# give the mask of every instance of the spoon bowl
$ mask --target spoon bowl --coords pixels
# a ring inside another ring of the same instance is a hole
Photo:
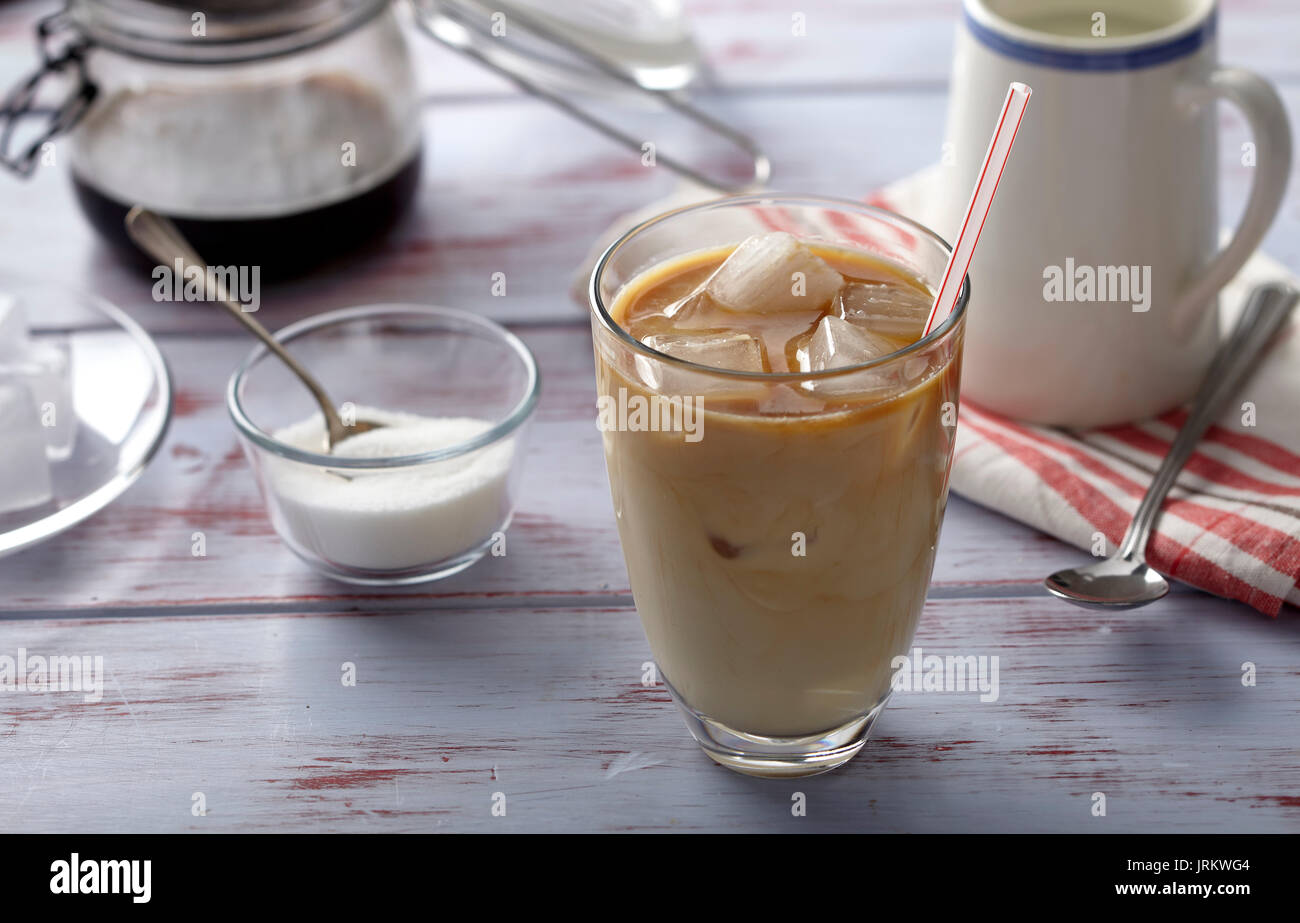
[[[1113,557],[1090,565],[1058,571],[1047,578],[1045,584],[1047,590],[1057,597],[1082,606],[1119,610],[1136,608],[1158,600],[1169,592],[1169,584],[1161,575],[1142,561],[1123,557]]]

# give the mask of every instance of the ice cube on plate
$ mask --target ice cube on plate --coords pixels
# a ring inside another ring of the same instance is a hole
[[[73,403],[73,387],[69,346],[64,342],[48,338],[29,340],[26,350],[16,356],[0,356],[0,375],[15,380],[25,386],[29,393],[47,445],[49,458],[56,460],[67,458],[71,453],[76,434],[76,416]]]
[[[47,458],[45,438],[31,392],[22,382],[0,374],[0,514],[25,509],[48,502],[54,495]]]
[[[707,281],[705,291],[719,303],[732,311],[762,313],[815,310],[823,306],[833,297],[845,280],[839,273],[791,234],[782,231],[749,237],[737,247]]]
[[[820,371],[862,364],[887,355],[897,350],[897,345],[884,337],[850,323],[832,314],[822,318],[807,344],[798,354],[801,371]]]
[[[903,284],[847,282],[839,291],[832,306],[833,313],[843,319],[877,334],[910,342],[921,338],[933,300],[916,289]]]
[[[652,349],[674,357],[712,368],[751,372],[764,372],[765,368],[762,344],[758,339],[748,334],[739,332],[717,332],[700,334],[664,334],[645,337],[644,344]]]
[[[15,296],[0,293],[0,358],[13,358],[24,352],[27,347],[27,329],[25,317],[21,304]]]

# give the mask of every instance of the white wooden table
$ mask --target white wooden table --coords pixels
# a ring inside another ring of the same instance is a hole
[[[225,318],[201,306],[152,303],[147,280],[116,263],[78,215],[63,168],[43,169],[27,184],[0,176],[0,267],[91,287],[124,306],[156,335],[176,377],[176,416],[165,445],[143,479],[107,511],[44,545],[0,561],[0,653],[102,654],[107,678],[103,702],[86,705],[76,693],[0,692],[0,813],[9,829],[33,831],[529,831],[690,830],[737,831],[1300,831],[1300,620],[1291,609],[1276,620],[1184,588],[1141,612],[1100,617],[1046,599],[1040,578],[1081,554],[998,515],[953,498],[917,643],[928,651],[999,655],[1002,695],[986,705],[973,694],[897,694],[864,752],[840,772],[791,784],[750,780],[715,766],[695,747],[664,690],[640,685],[648,651],[627,587],[594,420],[590,340],[585,313],[566,296],[572,270],[607,223],[673,188],[673,179],[420,37],[412,37],[424,69],[427,172],[416,211],[383,249],[263,294],[262,320],[275,327],[309,313],[362,302],[413,301],[457,306],[510,323],[538,355],[545,386],[509,551],[445,582],[393,593],[350,589],[310,574],[273,536],[221,402],[224,382],[249,343]],[[772,155],[779,189],[857,196],[935,160],[940,152],[956,0],[876,0],[854,3],[704,0],[688,4],[717,81],[699,100],[758,137]],[[1300,74],[1293,57],[1300,7],[1288,0],[1226,0],[1221,30],[1223,57],[1271,75],[1300,124]],[[17,2],[0,7],[0,86],[32,65],[31,24],[50,2]],[[1224,110],[1224,220],[1239,209],[1249,177],[1236,158],[1246,127]],[[1295,183],[1267,250],[1300,270],[1300,186]],[[806,14],[807,36],[791,37],[791,6]],[[492,273],[507,273],[509,296],[490,296]],[[1258,664],[1258,686],[1241,684],[1243,661]],[[191,556],[192,532],[205,532],[207,557]],[[792,793],[806,793],[807,817],[792,817]],[[1107,817],[1090,813],[1096,791],[1108,795]],[[343,663],[357,665],[356,687],[340,683]],[[506,794],[506,816],[492,816],[495,793]],[[191,811],[202,791],[207,814]]]

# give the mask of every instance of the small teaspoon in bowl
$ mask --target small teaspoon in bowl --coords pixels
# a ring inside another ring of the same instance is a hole
[[[1163,598],[1169,591],[1167,580],[1145,563],[1145,548],[1165,498],[1199,441],[1229,400],[1254,371],[1258,359],[1275,334],[1284,326],[1300,295],[1292,286],[1269,282],[1254,289],[1229,338],[1218,351],[1195,398],[1184,425],[1158,469],[1116,553],[1106,560],[1085,566],[1058,571],[1044,580],[1049,593],[1083,607],[1118,610],[1136,608]]]
[[[358,419],[346,425],[323,387],[283,346],[271,333],[231,298],[219,274],[211,274],[216,301],[236,318],[294,373],[310,391],[320,407],[326,423],[325,452],[330,455],[338,443],[349,437],[384,427],[383,423]],[[205,280],[209,277],[207,264],[170,220],[138,205],[130,209],[124,219],[126,233],[145,253],[169,267],[180,261],[183,273],[194,267],[203,272]]]

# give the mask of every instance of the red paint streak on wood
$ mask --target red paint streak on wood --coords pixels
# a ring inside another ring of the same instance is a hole
[[[1273,804],[1284,807],[1293,808],[1300,808],[1300,796],[1270,795],[1257,795],[1246,799],[1260,803],[1251,806],[1257,807],[1265,806],[1269,804]],[[1239,799],[1226,799],[1235,801]]]
[[[63,709],[57,708],[44,708],[37,706],[26,708],[0,709],[0,715],[26,722],[37,720],[49,720],[68,717],[68,713]]]
[[[220,402],[219,398],[201,392],[177,388],[173,394],[173,414],[176,419],[191,416],[211,407],[217,406]]]
[[[615,695],[614,699],[620,703],[645,702],[671,703],[673,699],[658,687],[633,686]]]
[[[742,61],[757,62],[768,61],[773,62],[790,60],[785,46],[772,46],[766,47],[751,41],[738,40],[730,42],[717,50],[714,59],[723,62],[737,62]]]
[[[147,512],[157,519],[140,523],[136,531],[146,530],[154,533],[159,527],[158,519],[179,519],[187,526],[203,529],[228,528],[236,535],[273,535],[274,531],[263,507],[259,505],[243,507],[231,506],[216,508],[206,508],[194,507],[175,510],[157,507],[147,508]]]
[[[296,779],[269,779],[261,780],[270,783],[289,782],[294,789],[315,791],[333,789],[344,789],[369,786],[396,779],[399,775],[411,773],[409,769],[395,768],[393,769],[362,769],[346,770],[330,774],[310,775]],[[322,767],[304,766],[298,768],[306,770],[317,770]]]
[[[605,181],[615,182],[636,178],[651,178],[655,172],[642,164],[639,158],[631,155],[621,157],[589,161],[574,168],[548,174],[540,182],[563,184],[586,183]]]
[[[130,704],[132,708],[149,705],[170,706],[208,705],[229,706],[237,702],[255,700],[259,697],[253,692],[215,692],[207,694],[179,694],[175,696],[139,699],[131,699]],[[108,707],[115,709],[120,707],[119,703],[108,703]],[[130,711],[122,710],[113,714],[129,715]]]
[[[169,515],[179,517],[189,522],[197,522],[201,524],[214,525],[230,520],[243,521],[256,521],[265,519],[265,510],[260,506],[250,506],[246,507],[190,508],[165,512]]]
[[[237,444],[235,447],[227,451],[222,457],[214,470],[221,472],[237,469],[243,467],[245,460],[244,453]]]

